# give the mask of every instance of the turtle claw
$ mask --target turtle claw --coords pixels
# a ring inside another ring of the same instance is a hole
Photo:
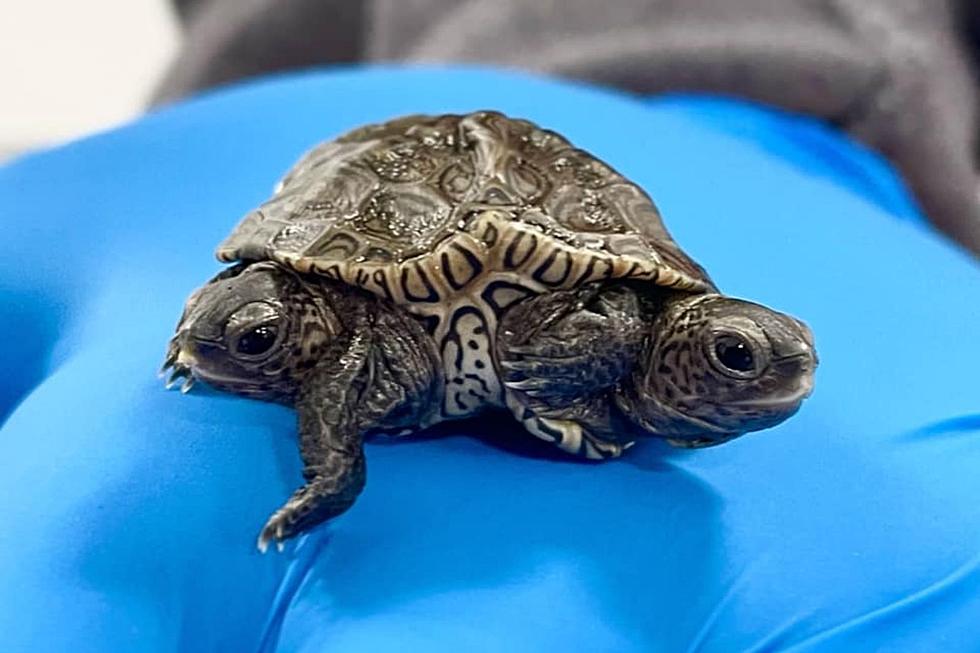
[[[256,543],[257,548],[261,554],[266,554],[268,550],[271,541],[275,540],[275,536],[270,531],[269,526],[265,526],[259,536]],[[280,550],[281,542],[277,541],[277,550]]]
[[[168,344],[166,357],[159,371],[158,376],[162,378],[165,376],[168,370],[176,365],[180,351],[176,336],[170,339]]]
[[[158,376],[163,378],[170,374],[165,383],[165,388],[169,390],[183,380],[180,386],[180,393],[187,394],[195,384],[196,378],[190,365],[181,360],[182,356],[181,348],[178,343],[178,339],[175,335],[170,341],[168,345],[166,357],[159,371]]]
[[[159,371],[158,376],[162,378],[166,377],[169,371],[169,377],[165,383],[165,387],[168,391],[176,385],[183,379],[180,388],[181,393],[185,394],[191,389],[195,382],[191,367],[180,360],[180,348],[175,337],[169,343],[166,357]]]
[[[174,366],[176,362],[177,355],[174,351],[174,353],[168,353],[168,355],[158,372],[158,378],[164,378],[169,370]]]
[[[165,388],[169,390],[175,386],[184,376],[184,372],[179,368],[175,367],[165,384]]]
[[[278,553],[282,553],[285,549],[285,541],[287,537],[285,530],[285,523],[286,519],[281,510],[271,517],[257,539],[257,548],[261,554],[267,553],[270,543],[275,543],[275,548]]]
[[[195,380],[189,367],[176,361],[172,366],[170,375],[165,384],[165,389],[170,390],[181,382],[181,392],[186,394],[190,390],[193,385]],[[163,373],[166,373],[166,368]]]

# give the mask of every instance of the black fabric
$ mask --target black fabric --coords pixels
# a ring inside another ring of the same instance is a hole
[[[642,93],[697,91],[738,96],[821,117],[879,150],[897,165],[935,226],[968,248],[980,254],[980,208],[977,172],[977,43],[980,38],[980,11],[973,0],[574,0],[364,0],[174,0],[186,26],[186,45],[158,91],[156,101],[175,98],[213,85],[266,72],[329,63],[362,61],[475,62],[503,64],[611,85]]]
[[[183,45],[155,94],[154,104],[170,101],[210,87],[266,73],[307,67],[319,63],[355,62],[363,59],[365,50],[363,14],[366,6],[361,2],[346,0],[173,0],[184,27]]]

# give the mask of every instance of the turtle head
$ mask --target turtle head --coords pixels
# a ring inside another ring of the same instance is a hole
[[[699,447],[719,444],[745,433],[775,426],[794,414],[812,390],[817,359],[811,330],[799,320],[757,304],[718,295],[699,295],[669,300],[654,323],[644,365],[638,367],[617,398],[618,405],[640,427],[680,447]]]
[[[320,349],[339,328],[337,318],[317,294],[313,293],[292,271],[270,261],[248,264],[241,264],[225,270],[191,295],[170,344],[163,370],[173,369],[169,385],[185,377],[182,390],[186,392],[196,378],[222,390],[269,400],[288,401],[295,393],[303,372],[312,366]]]

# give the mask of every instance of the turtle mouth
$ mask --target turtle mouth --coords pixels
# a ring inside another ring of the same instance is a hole
[[[755,399],[735,402],[731,402],[726,405],[742,408],[746,407],[763,410],[774,410],[789,409],[800,404],[813,393],[814,384],[812,378],[807,377],[800,381],[796,389],[786,394],[766,399]]]
[[[180,382],[180,391],[183,395],[190,391],[196,380],[193,371],[194,357],[181,348],[175,336],[169,343],[167,355],[159,373],[160,378],[169,376],[166,381],[165,387],[168,391]]]

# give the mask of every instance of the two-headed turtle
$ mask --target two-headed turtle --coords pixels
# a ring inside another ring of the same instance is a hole
[[[220,261],[235,263],[190,296],[164,363],[187,387],[196,378],[233,393],[291,404],[297,408],[305,483],[270,519],[258,539],[263,550],[348,509],[365,484],[363,438],[369,431],[407,432],[497,406],[509,408],[527,430],[569,452],[591,458],[617,457],[639,436],[658,436],[677,446],[705,447],[779,423],[794,413],[811,390],[816,361],[811,331],[798,320],[754,303],[726,297],[669,236],[650,197],[611,168],[553,132],[491,111],[466,115],[414,116],[359,129],[310,151],[285,177],[272,198],[244,218],[217,251]]]

